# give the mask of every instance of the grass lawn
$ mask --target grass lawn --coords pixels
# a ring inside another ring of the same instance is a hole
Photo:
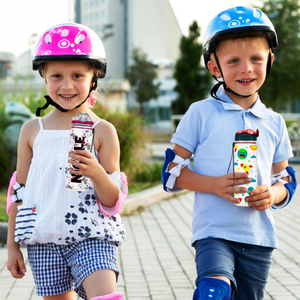
[[[8,222],[8,216],[6,212],[6,201],[7,189],[4,189],[0,190],[0,222]]]
[[[7,189],[4,189],[0,190],[0,222],[8,222],[8,216],[6,212],[6,201]],[[159,181],[158,182],[144,183],[134,183],[129,185],[129,194],[135,193],[148,188],[158,185],[162,182]]]

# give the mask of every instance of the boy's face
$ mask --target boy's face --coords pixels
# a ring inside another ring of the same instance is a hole
[[[253,94],[250,98],[245,98],[229,93],[228,94],[233,101],[246,109],[250,107],[243,107],[240,102],[243,102],[246,106],[253,105],[257,97],[256,91],[262,86],[266,77],[266,69],[269,53],[269,47],[266,38],[244,38],[242,39],[238,39],[226,41],[221,44],[217,51],[217,55],[224,78],[223,78],[229,88],[236,93],[242,95],[248,95]],[[208,66],[212,74],[219,78],[222,76],[220,71],[216,64],[215,59],[212,54],[212,61],[209,62]],[[273,60],[273,54],[272,56],[272,62]]]

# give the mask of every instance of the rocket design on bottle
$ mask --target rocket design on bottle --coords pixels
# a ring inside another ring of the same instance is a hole
[[[251,191],[257,188],[257,158],[258,148],[256,144],[257,137],[259,136],[259,130],[254,131],[250,129],[238,131],[235,136],[235,142],[233,143],[234,153],[233,166],[234,172],[246,172],[249,177],[252,181],[250,183],[236,186],[241,187],[243,186],[247,188],[247,193],[234,193],[234,197],[240,200],[239,206],[248,206],[247,202],[245,199],[245,197],[249,196]]]
[[[69,151],[68,160],[70,155],[75,150],[87,150],[91,152],[92,148],[94,129],[93,130],[94,123],[90,116],[86,113],[80,113],[72,119],[72,127],[70,133],[69,147]],[[74,175],[70,169],[76,170],[77,168],[68,162],[68,165],[66,177],[66,188],[71,189],[77,191],[84,191],[88,189],[89,185],[89,178],[82,175]]]

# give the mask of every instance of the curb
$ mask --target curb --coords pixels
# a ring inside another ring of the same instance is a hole
[[[168,193],[164,191],[162,185],[158,185],[130,195],[125,200],[123,208],[120,214],[122,216],[131,214],[138,210],[139,210],[152,205],[165,199],[170,199],[168,198],[174,197],[174,193]],[[6,243],[7,237],[8,223],[0,222],[0,242]],[[185,191],[181,192],[176,194],[184,193]]]

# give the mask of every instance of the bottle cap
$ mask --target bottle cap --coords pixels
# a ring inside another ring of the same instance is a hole
[[[243,140],[250,141],[256,141],[258,136],[259,136],[259,130],[254,131],[250,129],[246,129],[248,130],[243,130],[236,132],[235,137],[235,141],[239,141]]]

